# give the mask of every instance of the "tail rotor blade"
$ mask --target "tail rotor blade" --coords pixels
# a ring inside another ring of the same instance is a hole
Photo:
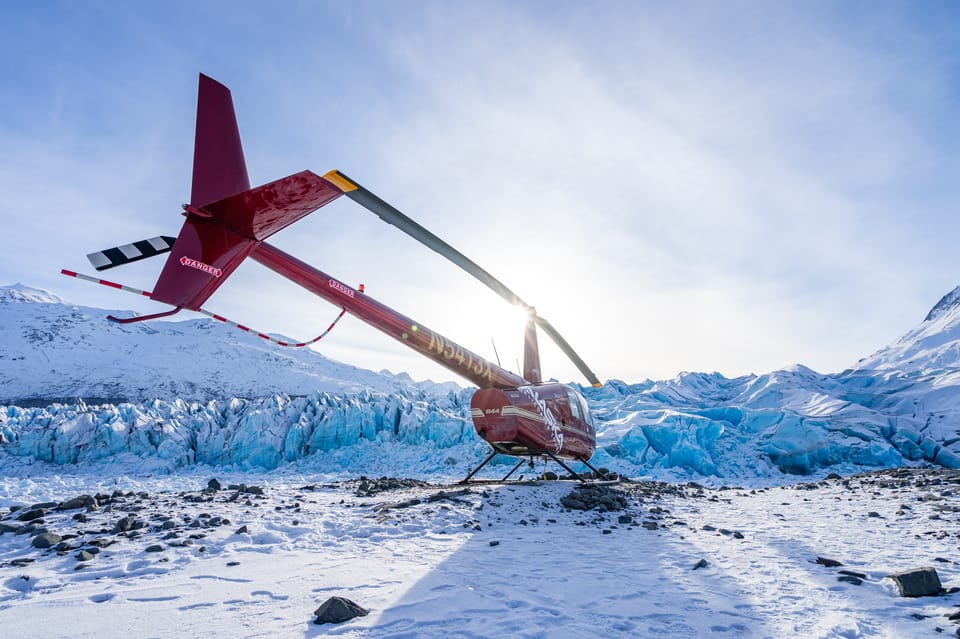
[[[101,271],[144,259],[169,252],[173,246],[176,238],[165,236],[158,236],[149,239],[92,253],[87,255],[88,260],[97,271]]]

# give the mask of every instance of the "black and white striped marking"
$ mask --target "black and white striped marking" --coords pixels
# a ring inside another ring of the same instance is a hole
[[[100,271],[168,252],[172,249],[176,238],[165,236],[158,236],[152,238],[88,254],[87,258],[96,270]]]

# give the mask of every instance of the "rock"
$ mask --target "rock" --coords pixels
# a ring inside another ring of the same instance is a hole
[[[102,549],[112,545],[115,541],[105,538],[97,538],[87,542],[88,545],[98,547]]]
[[[118,532],[126,532],[134,529],[135,517],[131,515],[129,515],[123,518],[122,518],[116,522],[114,531]]]
[[[244,525],[242,526],[236,530],[234,534],[247,534],[248,532],[248,526]]]
[[[497,546],[501,543],[497,540],[492,540],[489,542],[489,546],[493,547],[496,546]]]
[[[255,486],[247,486],[243,492],[254,495],[260,496],[264,496],[264,491],[262,487],[254,485]]]
[[[587,510],[596,509],[601,512],[620,510],[627,508],[627,498],[618,491],[608,486],[598,485],[583,485],[574,489],[566,496],[561,499],[561,504],[568,508],[578,510]]]
[[[20,527],[8,524],[0,523],[0,535],[9,532],[15,532]]]
[[[366,616],[369,611],[350,600],[342,597],[335,596],[328,599],[314,611],[315,618],[314,624],[335,623],[341,623],[350,619],[361,616]]]
[[[145,552],[151,553],[158,552],[162,552],[163,550],[163,546],[159,544],[149,545],[145,550]]]
[[[48,532],[37,535],[33,540],[31,546],[38,548],[48,548],[59,544],[62,538],[59,534]]]
[[[633,516],[626,514],[618,516],[618,524],[624,525],[628,525],[633,523]]]
[[[17,516],[17,521],[32,521],[38,519],[42,517],[46,514],[47,510],[43,508],[34,508],[27,511]]]
[[[839,575],[837,578],[838,581],[843,582],[850,583],[854,585],[860,585],[864,582],[862,579],[852,575]]]
[[[96,555],[87,550],[80,550],[75,556],[79,561],[84,562],[92,560]]]
[[[701,559],[693,566],[693,570],[695,570],[707,567],[709,565],[706,559]]]
[[[839,567],[844,565],[841,562],[831,559],[818,556],[815,562],[820,565],[827,567]]]
[[[930,567],[925,567],[888,575],[897,585],[901,596],[906,597],[934,596],[940,594],[942,587],[939,577],[935,569]]]
[[[209,480],[207,487],[208,490],[214,492],[221,490],[222,486],[220,482],[215,478]]]
[[[72,510],[82,508],[88,505],[88,501],[93,499],[88,495],[82,495],[60,503],[56,507],[57,510]]]
[[[861,579],[865,579],[867,578],[866,574],[858,572],[847,570],[839,570],[837,574],[850,576],[855,577]]]
[[[564,507],[575,510],[580,510],[584,511],[589,509],[587,505],[583,502],[569,495],[561,498],[561,503]]]

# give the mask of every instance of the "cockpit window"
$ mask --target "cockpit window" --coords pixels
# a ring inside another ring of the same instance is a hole
[[[584,419],[581,414],[580,406],[579,397],[576,393],[569,389],[568,390],[568,396],[572,415],[573,415],[575,419],[582,421]]]
[[[579,402],[581,406],[584,417],[583,418],[584,422],[589,425],[594,426],[592,414],[586,402],[582,397],[578,395]]]

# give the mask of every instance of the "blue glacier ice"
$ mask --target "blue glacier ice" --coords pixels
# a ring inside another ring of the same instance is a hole
[[[0,473],[41,463],[61,468],[111,464],[128,472],[171,472],[205,466],[243,470],[295,467],[332,475],[378,474],[461,477],[487,454],[487,446],[475,435],[468,412],[472,391],[450,383],[415,382],[407,376],[376,373],[337,363],[309,350],[281,351],[254,337],[205,320],[126,326],[103,322],[104,310],[74,306],[35,288],[0,287],[0,395]],[[916,329],[843,372],[825,375],[800,365],[764,374],[728,378],[718,373],[682,373],[673,379],[632,383],[612,379],[599,388],[581,387],[598,421],[598,448],[593,463],[631,476],[693,478],[761,478],[863,470],[926,462],[960,469],[960,288],[945,297]]]

